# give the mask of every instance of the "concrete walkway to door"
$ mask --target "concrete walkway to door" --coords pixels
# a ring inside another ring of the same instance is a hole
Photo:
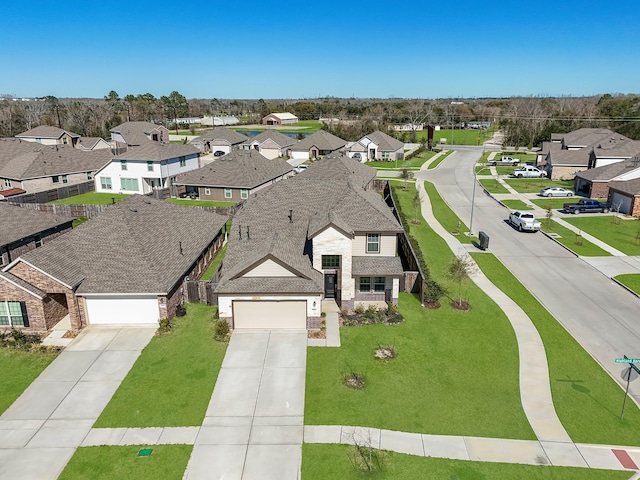
[[[302,453],[307,334],[306,330],[236,330],[232,335],[203,424],[199,431],[184,478],[190,480],[206,479],[243,480],[255,479],[270,480],[294,479],[300,477]]]

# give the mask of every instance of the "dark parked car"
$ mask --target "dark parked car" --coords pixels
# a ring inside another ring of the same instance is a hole
[[[226,152],[222,151],[219,150],[214,152],[214,156],[217,157],[225,155],[225,153]]]

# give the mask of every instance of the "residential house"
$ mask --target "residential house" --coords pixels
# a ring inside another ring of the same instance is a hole
[[[319,130],[294,144],[290,150],[292,159],[301,159],[305,160],[314,159],[318,159],[344,148],[348,142],[324,130]]]
[[[247,150],[254,149],[267,158],[272,159],[280,157],[289,157],[291,149],[297,141],[291,137],[274,130],[266,130],[240,144],[240,148]]]
[[[200,199],[205,200],[239,202],[246,200],[250,195],[293,174],[293,168],[284,160],[270,160],[254,150],[239,150],[234,151],[199,169],[188,172],[177,177],[175,183],[178,194],[195,192]]]
[[[640,178],[640,154],[632,158],[579,172],[575,178],[575,192],[586,195],[591,198],[609,198],[612,202],[610,190],[610,185],[615,181],[619,188],[622,183]],[[627,211],[630,206],[625,199],[624,203]],[[616,198],[616,203],[620,200]]]
[[[105,139],[98,137],[81,137],[77,143],[76,148],[84,150],[110,149],[111,145]]]
[[[111,129],[111,139],[115,147],[119,151],[123,151],[130,147],[134,147],[146,144],[149,141],[164,143],[169,143],[169,131],[166,127],[149,122],[139,121],[126,122]]]
[[[637,142],[608,129],[598,128],[582,128],[568,133],[551,135],[551,142],[544,142],[541,152],[537,156],[538,166],[546,171],[549,179],[573,179],[577,173],[588,169],[623,160],[632,156],[640,151],[640,147],[632,145]]]
[[[2,227],[0,231],[0,267],[7,265],[15,258],[46,243],[72,228],[73,218],[29,209],[5,203],[0,203],[0,223]]]
[[[199,160],[200,152],[195,147],[188,145],[148,141],[144,144],[131,149],[115,157],[95,175],[95,192],[147,194],[157,189],[170,188],[170,178],[185,172],[200,168]]]
[[[262,124],[267,125],[280,125],[295,124],[299,121],[298,117],[291,113],[287,112],[283,112],[281,113],[272,113],[262,118]]]
[[[111,151],[107,149],[88,151],[84,151],[69,145],[44,145],[13,138],[0,139],[0,188],[7,190],[20,189],[30,193],[35,193],[50,190],[55,188],[83,183],[92,180],[96,172],[109,163],[112,157]]]
[[[57,127],[45,125],[41,125],[32,129],[15,136],[15,137],[25,141],[39,143],[45,145],[68,145],[75,146],[80,138],[80,135],[67,131]]]
[[[640,178],[635,178],[623,181],[618,181],[618,180],[610,182],[609,187],[610,193],[609,200],[614,207],[621,213],[627,214],[636,217],[640,217]]]
[[[35,332],[45,332],[68,315],[72,329],[77,330],[89,324],[108,325],[157,324],[160,318],[172,318],[183,299],[182,285],[185,277],[196,279],[204,272],[223,242],[224,236],[223,229],[228,217],[147,197],[135,195],[110,207],[104,212],[87,222],[37,249],[31,251],[14,260],[0,271],[0,324],[6,327],[24,328]]]
[[[238,149],[241,144],[248,140],[248,137],[237,132],[224,127],[218,127],[204,132],[199,136],[191,140],[189,144],[197,148],[202,152],[214,152],[221,151],[226,154],[230,153],[233,149]]]
[[[348,146],[347,155],[352,158],[356,158],[363,162],[380,160],[387,161],[392,161],[404,159],[404,143],[396,139],[381,131],[376,131],[365,136],[355,143]]]
[[[398,236],[403,230],[379,193],[362,188],[375,178],[376,171],[345,157],[330,155],[310,166],[305,173],[275,184],[249,197],[235,217],[227,251],[216,288],[220,318],[227,319],[234,328],[320,328],[322,303],[323,299],[335,299],[342,308],[350,309],[359,304],[367,305],[387,301],[397,303],[400,278],[403,274],[402,264],[397,254]]]

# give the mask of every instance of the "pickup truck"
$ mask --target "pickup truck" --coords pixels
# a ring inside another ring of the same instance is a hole
[[[508,219],[509,223],[520,231],[530,231],[535,232],[541,229],[541,223],[535,219],[534,215],[529,212],[515,211],[511,212]]]
[[[494,166],[514,166],[519,164],[520,162],[519,158],[515,158],[508,156],[502,156],[500,160],[498,160],[494,159],[489,161],[489,165]]]
[[[576,203],[565,203],[563,206],[564,211],[568,213],[576,214],[581,213],[591,213],[595,212],[600,213],[607,213],[610,211],[611,205],[608,203],[599,202],[599,201],[591,199],[581,199]]]
[[[521,178],[541,178],[546,176],[546,172],[537,168],[529,165],[525,165],[516,169],[515,169],[511,175],[512,177]]]

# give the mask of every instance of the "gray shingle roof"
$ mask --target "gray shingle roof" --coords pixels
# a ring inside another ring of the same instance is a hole
[[[320,150],[327,151],[334,151],[346,146],[347,141],[340,138],[324,130],[320,130],[299,141],[292,147],[292,151],[308,151],[314,146]]]
[[[74,218],[42,212],[0,202],[0,246],[4,246],[27,237],[36,235],[43,231],[72,223]]]
[[[77,138],[81,136],[54,126],[41,125],[20,134],[16,135],[16,138],[45,138],[58,139],[66,133],[73,138]]]
[[[393,152],[404,148],[404,143],[385,133],[381,131],[376,131],[372,133],[367,135],[360,140],[360,144],[366,138],[372,141],[378,146],[378,150],[383,151],[388,151]]]
[[[609,184],[609,188],[613,189],[629,194],[629,195],[640,196],[640,178],[633,179],[624,181],[614,181]]]
[[[35,296],[40,299],[44,299],[47,294],[41,290],[20,278],[8,272],[4,272],[0,271],[0,278],[3,278],[12,283],[27,291],[31,294]]]
[[[268,140],[272,140],[281,148],[293,145],[297,142],[296,140],[275,130],[267,130],[253,137],[248,138],[242,145],[249,145],[255,142],[261,144]]]
[[[267,182],[280,177],[292,171],[292,167],[284,160],[269,160],[254,150],[238,150],[230,153],[199,169],[188,172],[177,178],[176,184],[209,187],[228,187],[252,189]]]
[[[377,172],[376,170],[364,164],[340,154],[332,154],[325,157],[321,160],[310,165],[304,173],[305,178],[310,178],[330,180],[341,180],[347,178],[354,184],[363,188],[376,178]]]
[[[167,160],[174,158],[201,153],[198,149],[191,145],[187,145],[172,143],[162,143],[150,141],[138,146],[130,148],[125,152],[115,157],[114,160],[158,161]]]
[[[112,206],[103,213],[68,233],[21,257],[27,262],[39,268],[68,286],[74,287],[78,285],[77,293],[167,293],[183,277],[227,221],[227,217],[189,207],[177,205],[143,196],[135,195]]]
[[[550,151],[547,160],[551,159],[551,164],[554,166],[581,166],[588,167],[589,161],[590,149],[581,149],[579,150],[554,150]]]
[[[356,256],[352,257],[352,275],[375,275],[379,276],[398,275],[398,276],[403,274],[403,270],[402,263],[399,257],[395,257],[375,256],[372,255],[368,256]]]
[[[217,291],[222,292],[287,292],[322,291],[322,274],[313,268],[306,249],[310,237],[326,226],[333,224],[347,233],[372,231],[381,232],[402,232],[401,227],[381,197],[376,192],[366,191],[358,180],[364,173],[357,167],[351,170],[356,164],[364,168],[368,179],[372,169],[347,158],[326,157],[309,168],[305,173],[275,184],[251,196],[236,215]],[[290,266],[290,270],[298,274],[299,278],[283,277],[277,281],[261,278],[249,280],[241,277],[247,269],[267,258],[276,259],[279,263]],[[309,175],[315,167],[315,173]]]
[[[592,150],[597,158],[609,157],[620,158],[629,158],[640,153],[640,141],[628,140],[614,140],[616,139],[598,143]]]
[[[565,146],[580,146],[584,147],[589,146],[595,146],[596,144],[606,142],[612,140],[618,141],[621,140],[630,140],[629,138],[605,128],[581,128],[558,136],[563,139]],[[552,138],[557,138],[559,137],[552,134]]]
[[[0,177],[22,180],[47,176],[97,171],[111,161],[112,155],[110,149],[88,150],[75,149],[70,145],[54,145],[48,146],[33,142],[28,142],[17,139],[0,139]]]
[[[133,121],[131,122],[126,122],[110,129],[111,133],[118,132],[126,140],[127,145],[142,145],[147,142],[151,141],[148,136],[152,130],[163,127],[150,122],[140,121]],[[168,138],[164,140],[168,142]]]
[[[596,181],[610,181],[618,176],[640,168],[640,163],[631,159],[630,159],[586,170],[577,173],[576,177],[582,178],[587,180]]]
[[[202,132],[201,136],[194,138],[190,143],[197,140],[205,142],[210,141],[222,140],[229,143],[231,145],[236,145],[244,142],[248,140],[248,137],[237,132],[233,130],[223,127],[217,127],[213,129],[208,131]]]

